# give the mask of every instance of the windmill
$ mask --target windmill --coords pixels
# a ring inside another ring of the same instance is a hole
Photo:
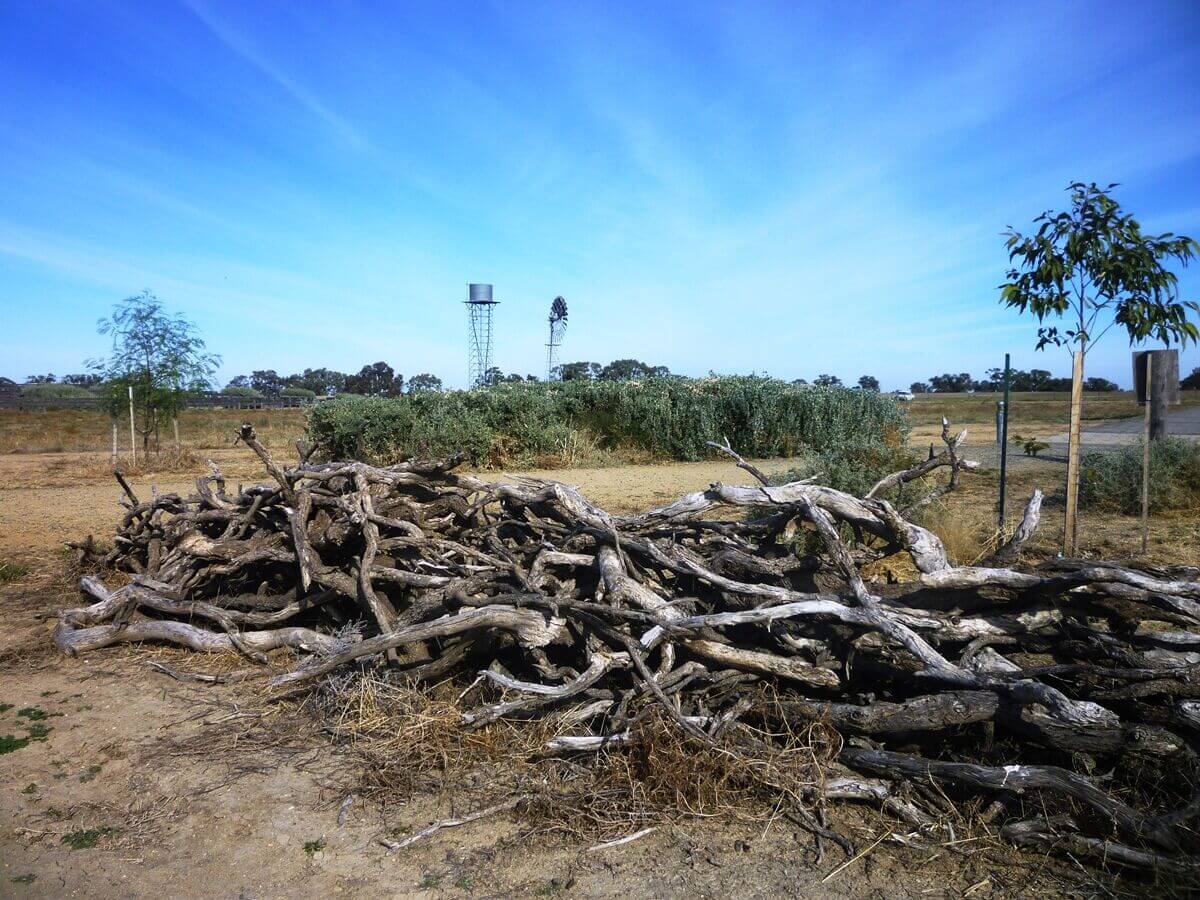
[[[546,381],[552,380],[558,363],[558,350],[561,344],[567,325],[568,312],[566,303],[563,297],[557,296],[552,302],[548,319],[549,325],[549,339],[547,345]]]

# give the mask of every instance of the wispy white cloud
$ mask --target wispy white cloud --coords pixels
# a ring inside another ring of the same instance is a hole
[[[356,127],[332,109],[313,92],[283,70],[256,47],[254,43],[215,14],[200,0],[181,0],[184,4],[209,31],[238,56],[259,70],[311,113],[321,119],[347,143],[353,147],[361,150],[370,149],[370,142]]]

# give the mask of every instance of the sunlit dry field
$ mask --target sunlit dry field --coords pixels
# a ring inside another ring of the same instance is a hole
[[[42,411],[0,410],[0,454],[25,454],[111,451],[112,421],[104,412],[83,410],[50,410]],[[246,410],[195,409],[184,411],[179,420],[181,445],[198,451],[232,447],[234,430],[244,422],[251,422],[266,445],[274,448],[289,447],[303,434],[307,413],[305,409]],[[941,416],[946,416],[954,426],[970,425],[974,440],[993,439],[996,405],[1000,394],[921,394],[905,405],[915,438],[922,438],[940,429]],[[1069,417],[1069,393],[1013,393],[1010,429],[1040,435],[1066,430]],[[1142,410],[1131,392],[1087,393],[1084,399],[1084,421],[1096,421],[1140,415]],[[129,446],[128,418],[118,421],[118,445],[123,453]],[[1200,405],[1200,391],[1183,392],[1182,405]]]
[[[89,410],[48,410],[42,411],[0,410],[0,454],[64,453],[94,451],[111,452],[113,422],[104,412]],[[194,449],[230,448],[236,428],[245,421],[253,424],[264,443],[272,447],[288,446],[303,433],[307,410],[293,408],[272,410],[226,409],[187,409],[179,418],[180,439],[183,446]],[[130,439],[128,417],[118,421],[118,444],[122,452],[128,452]],[[168,426],[160,440],[169,443],[173,437]]]
[[[116,515],[111,467],[111,422],[100,412],[51,410],[42,412],[0,410],[0,551],[46,549],[90,532],[102,537]],[[180,417],[181,448],[166,446],[161,453],[141,456],[133,468],[128,452],[128,425],[118,432],[121,465],[136,486],[187,492],[196,476],[207,472],[210,459],[232,480],[249,482],[267,477],[253,454],[233,440],[236,428],[244,421],[252,423],[263,442],[285,460],[294,454],[294,442],[304,434],[305,409],[274,410],[189,410]],[[938,439],[944,415],[954,428],[968,427],[968,456],[973,448],[994,466],[964,480],[963,490],[946,500],[955,513],[934,524],[951,532],[944,535],[965,563],[974,547],[983,546],[993,525],[998,494],[994,460],[996,394],[921,394],[905,405],[912,428],[910,442],[919,449]],[[580,485],[594,499],[614,511],[627,512],[659,503],[715,480],[738,480],[743,474],[723,461],[692,463],[666,463],[546,470],[539,473]],[[1047,514],[1036,542],[1046,553],[1052,553],[1061,530],[1061,498],[1065,473],[1060,462],[1029,459],[1013,451],[1008,506],[1013,515],[1035,485],[1048,494]],[[1014,393],[1010,433],[1049,435],[1066,431],[1070,395],[1056,393]],[[1200,518],[1186,511],[1157,516],[1152,527],[1152,549],[1157,546],[1165,561],[1200,561]],[[1129,555],[1139,546],[1138,520],[1127,516],[1088,513],[1085,539],[1097,555]],[[1093,422],[1139,414],[1140,409],[1130,392],[1085,395],[1085,420]],[[769,471],[786,472],[788,460],[774,460],[765,466]],[[1200,406],[1200,392],[1184,392],[1184,404]]]
[[[953,425],[970,425],[973,438],[994,440],[997,402],[1003,399],[1001,394],[928,394],[916,396],[909,404],[909,419],[915,437],[930,435],[940,430],[941,417],[946,416]],[[1009,424],[1010,434],[1017,433],[1039,437],[1066,432],[1069,426],[1070,394],[1066,392],[1023,392],[1011,394],[1012,411]],[[1142,415],[1144,407],[1138,404],[1132,391],[1084,393],[1083,416],[1085,424]],[[1200,391],[1183,391],[1181,395],[1181,406],[1200,406]]]

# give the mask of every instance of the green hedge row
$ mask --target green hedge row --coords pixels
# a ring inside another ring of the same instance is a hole
[[[765,377],[733,376],[698,379],[671,377],[632,382],[588,381],[505,385],[469,391],[423,392],[396,398],[341,398],[320,404],[310,413],[309,434],[330,456],[390,462],[412,455],[438,456],[462,451],[477,465],[559,465],[600,460],[595,457],[695,460],[712,455],[705,442],[728,437],[739,452],[752,457],[792,456],[806,449],[819,449],[841,444],[859,446],[900,445],[907,430],[905,415],[895,402],[878,394],[842,388],[797,386]],[[579,460],[579,447],[592,451]]]
[[[40,384],[24,384],[20,386],[20,397],[37,400],[44,399],[75,399],[90,398],[96,395],[91,391],[81,386],[66,384],[50,383]]]

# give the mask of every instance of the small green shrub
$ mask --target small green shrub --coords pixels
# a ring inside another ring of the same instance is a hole
[[[816,475],[820,484],[861,497],[885,475],[911,467],[917,460],[916,455],[901,447],[893,447],[881,441],[860,440],[846,443],[840,443],[817,450],[808,451],[802,454],[803,463],[771,479],[773,484],[783,484]]]
[[[98,764],[94,764],[78,776],[79,782],[84,783],[92,781],[102,770],[102,766]]]
[[[315,840],[306,842],[304,843],[303,847],[305,854],[311,857],[325,849],[327,843],[322,839],[320,838]]]
[[[1081,466],[1080,505],[1102,511],[1118,512],[1131,515],[1140,514],[1143,455],[1143,443],[1139,443],[1116,452],[1094,452],[1085,454]],[[1177,438],[1168,438],[1150,443],[1149,505],[1151,512],[1200,507],[1200,444]]]
[[[878,480],[890,473],[908,468],[917,461],[917,455],[901,447],[893,447],[882,441],[872,442],[868,440],[844,444],[838,444],[818,450],[805,451],[801,455],[801,463],[783,473],[770,477],[771,484],[780,485],[814,476],[820,484],[862,497]],[[801,557],[818,554],[822,548],[822,542],[816,531],[801,529],[794,534],[791,550]],[[766,505],[752,508],[749,513],[753,518],[767,516],[778,510]],[[902,486],[899,491],[913,490],[912,486]]]
[[[119,829],[111,826],[102,826],[95,828],[75,831],[62,835],[61,843],[66,844],[73,850],[92,849],[103,838],[117,833]]]
[[[0,756],[26,747],[30,742],[30,738],[26,737],[20,738],[10,734],[0,735]]]
[[[340,398],[315,406],[309,420],[309,437],[332,456],[390,462],[413,455],[441,456],[463,451],[475,465],[558,465],[575,461],[579,446],[590,447],[589,457],[602,452],[633,458],[696,460],[713,456],[707,443],[728,437],[737,451],[751,458],[790,456],[846,445],[850,457],[867,447],[902,446],[907,430],[905,414],[894,401],[875,393],[839,388],[800,387],[760,376],[732,376],[701,379],[669,377],[626,382],[574,380],[554,383],[508,384],[470,391],[422,392],[395,398]]]
[[[1037,438],[1027,438],[1020,435],[1015,435],[1010,438],[1011,442],[1021,447],[1026,456],[1037,457],[1040,452],[1049,448],[1050,444]]]
[[[0,560],[0,584],[4,584],[16,581],[28,574],[30,570],[29,567],[22,564]]]
[[[863,496],[881,478],[891,473],[909,468],[918,461],[918,455],[902,447],[894,447],[882,442],[860,441],[836,445],[816,452],[816,466],[822,475],[819,482],[857,496]]]

